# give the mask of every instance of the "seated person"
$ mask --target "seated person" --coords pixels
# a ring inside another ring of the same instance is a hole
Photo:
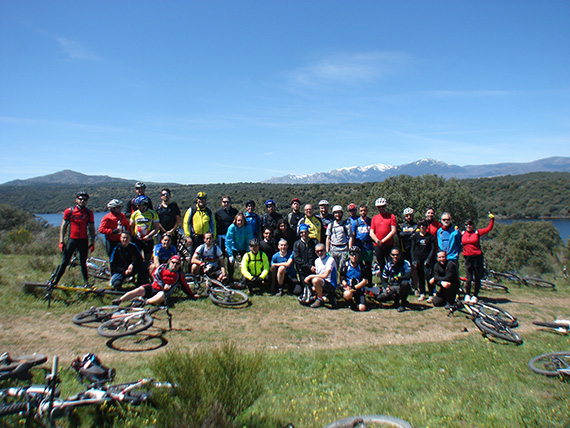
[[[136,297],[143,297],[150,304],[160,304],[164,302],[166,298],[170,296],[179,285],[188,296],[193,298],[197,297],[191,291],[185,279],[184,274],[181,268],[182,261],[180,256],[174,254],[166,264],[162,264],[153,272],[152,277],[153,281],[152,284],[146,284],[126,293],[118,299],[113,300],[113,304],[119,304],[126,301],[129,301]]]
[[[377,301],[382,302],[393,299],[398,312],[403,312],[407,303],[407,298],[411,290],[410,280],[411,274],[411,266],[409,262],[402,257],[398,248],[393,248],[390,253],[391,260],[385,266],[382,273],[382,291],[377,297]]]
[[[363,277],[363,267],[360,261],[361,248],[357,246],[352,246],[349,250],[349,260],[347,260],[341,265],[340,272],[341,284],[343,288],[343,297],[345,301],[349,302],[352,308],[361,311],[366,311],[367,308],[365,298],[364,289],[368,284],[368,280]]]
[[[444,306],[447,308],[451,307],[454,303],[460,286],[459,274],[457,268],[457,264],[448,261],[445,251],[441,251],[437,253],[437,262],[434,268],[434,277],[430,279],[431,287],[438,286],[438,288],[435,295],[427,300],[428,303],[433,303],[434,306]]]
[[[251,293],[255,288],[263,292],[266,287],[266,279],[269,273],[269,261],[266,254],[260,251],[260,245],[258,240],[254,238],[249,243],[249,250],[243,257],[241,264],[241,272],[243,276],[243,284],[248,287]]]
[[[114,249],[110,259],[111,277],[111,284],[115,289],[120,289],[127,278],[136,276],[136,285],[141,285],[148,282],[148,272],[145,265],[140,251],[136,245],[131,242],[131,234],[127,231],[122,231],[120,238],[120,243]]]
[[[282,296],[286,287],[290,293],[293,293],[296,285],[298,286],[297,276],[293,262],[293,252],[288,249],[288,244],[286,240],[282,238],[278,244],[279,251],[272,256],[271,265],[271,270],[274,286],[272,292],[276,291],[277,289],[276,296]]]
[[[310,305],[313,308],[318,308],[324,306],[324,295],[326,294],[333,307],[336,306],[335,292],[337,287],[337,270],[336,263],[333,258],[326,253],[324,244],[318,243],[315,247],[315,252],[317,256],[315,263],[315,273],[307,276],[304,280],[306,284],[312,287],[316,295],[316,299],[314,303]]]
[[[191,273],[194,275],[205,275],[223,282],[227,277],[224,262],[223,251],[214,241],[212,232],[206,232],[204,235],[204,243],[199,246],[194,253],[191,260]]]
[[[152,273],[158,266],[167,262],[172,256],[177,254],[177,250],[173,244],[172,236],[168,233],[164,233],[162,237],[160,243],[154,246],[153,255],[153,260],[149,268],[149,272]]]

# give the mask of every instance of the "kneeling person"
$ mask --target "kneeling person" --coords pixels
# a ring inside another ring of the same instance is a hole
[[[313,287],[317,298],[311,306],[313,308],[324,306],[324,294],[326,294],[331,302],[332,305],[335,306],[335,292],[337,285],[337,268],[336,263],[332,257],[327,255],[325,249],[325,245],[320,243],[315,246],[315,251],[317,258],[315,261],[315,273],[308,276],[304,279],[305,283]]]
[[[344,289],[343,294],[344,300],[350,303],[352,307],[357,307],[359,311],[366,311],[366,305],[364,289],[368,284],[368,280],[362,276],[363,268],[360,259],[361,250],[358,246],[354,246],[349,249],[349,260],[346,261],[341,265],[340,272],[341,283]]]
[[[206,232],[203,237],[204,239],[204,243],[198,246],[191,259],[191,273],[194,275],[205,275],[216,279],[223,282],[227,277],[224,263],[223,250],[214,242],[212,232]]]
[[[270,266],[268,258],[266,254],[260,251],[260,245],[258,240],[255,238],[250,240],[249,245],[249,251],[243,256],[241,264],[241,272],[243,276],[244,285],[248,287],[251,292],[255,288],[263,292],[266,287],[265,281],[269,273]]]
[[[282,238],[278,244],[279,251],[272,256],[271,265],[271,271],[274,278],[274,286],[277,290],[276,295],[280,296],[283,295],[286,285],[289,292],[293,294],[295,285],[298,285],[297,276],[293,262],[293,255],[292,251],[288,249],[288,244],[286,240]]]
[[[136,276],[136,285],[141,285],[146,283],[148,279],[148,272],[145,266],[140,250],[135,244],[131,242],[131,234],[127,231],[123,231],[120,236],[120,242],[114,249],[110,258],[111,278],[111,284],[115,289],[120,289],[127,278]]]
[[[449,307],[454,304],[460,285],[459,275],[456,263],[450,262],[447,258],[446,251],[441,251],[437,253],[437,262],[434,268],[434,277],[430,279],[430,284],[433,286],[439,286],[434,297],[433,295],[432,302],[434,306],[444,306]]]
[[[382,292],[377,296],[378,301],[383,302],[393,299],[398,312],[403,312],[407,303],[407,298],[411,290],[410,282],[411,272],[411,264],[401,256],[399,249],[393,248],[390,253],[391,260],[386,264],[382,273],[382,283],[383,287]]]

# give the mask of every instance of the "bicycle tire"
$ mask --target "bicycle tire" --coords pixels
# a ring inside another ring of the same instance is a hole
[[[514,332],[508,327],[498,322],[494,319],[486,317],[477,317],[473,320],[475,324],[484,335],[488,334],[494,337],[519,345],[523,343],[521,336]]]
[[[491,291],[499,291],[508,292],[508,287],[500,283],[487,280],[482,280],[481,283],[481,288]]]
[[[544,288],[553,289],[557,288],[555,284],[549,281],[544,280],[540,278],[532,277],[525,277],[523,279],[526,284],[529,285],[539,288]]]
[[[249,300],[249,296],[244,292],[230,288],[218,287],[212,286],[209,291],[208,295],[212,302],[217,305],[222,306],[226,306],[230,307],[239,306],[246,304]]]
[[[204,277],[187,274],[185,278],[191,289],[193,293],[199,296],[205,297],[207,294],[207,287],[206,282]]]
[[[0,416],[7,416],[24,412],[28,413],[30,409],[29,410],[29,406],[27,402],[17,402],[19,403],[14,403],[6,405],[0,406]]]
[[[570,368],[570,352],[562,351],[560,352],[555,352],[543,354],[532,358],[528,364],[529,368],[535,373],[550,377],[559,376],[558,368]]]
[[[364,416],[349,417],[335,421],[325,426],[324,428],[346,428],[359,427],[363,428],[370,427],[385,427],[408,428],[413,428],[411,424],[406,421],[395,417],[383,415],[362,415]]]
[[[122,337],[137,334],[151,327],[153,324],[154,319],[146,312],[138,316],[138,315],[127,320],[123,318],[111,319],[99,325],[97,330],[100,335],[104,337],[113,338]]]
[[[82,325],[97,322],[103,322],[109,319],[113,313],[115,313],[120,307],[116,305],[114,306],[106,306],[94,308],[90,308],[89,310],[82,312],[73,316],[72,322],[77,325]]]
[[[533,321],[533,324],[541,327],[545,327],[553,329],[569,329],[563,325],[559,324],[555,322],[537,321]]]
[[[499,307],[489,303],[478,302],[476,305],[479,311],[503,324],[504,325],[513,328],[518,326],[518,322],[517,318],[505,310]]]

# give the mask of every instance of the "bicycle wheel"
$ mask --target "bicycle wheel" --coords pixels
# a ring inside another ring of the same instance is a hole
[[[510,327],[514,327],[518,326],[518,322],[517,318],[505,310],[498,307],[492,304],[479,302],[476,305],[479,311],[503,324],[504,325]]]
[[[567,326],[555,322],[537,321],[533,321],[533,324],[538,326],[545,327],[560,331],[569,331],[570,327],[565,327]]]
[[[100,325],[97,330],[101,336],[111,338],[122,337],[139,333],[147,329],[153,325],[153,318],[147,312],[142,312],[138,315],[122,317],[108,320]]]
[[[530,360],[528,364],[529,368],[535,373],[551,377],[559,375],[558,369],[566,369],[570,368],[570,352],[555,352],[543,354],[535,357]]]
[[[28,403],[26,402],[18,402],[16,403],[9,404],[1,406],[0,407],[0,416],[6,416],[23,412],[28,413],[30,409]]]
[[[527,285],[529,285],[540,288],[555,289],[556,285],[553,283],[549,281],[544,280],[540,278],[532,277],[526,277],[525,276],[524,281]]]
[[[491,291],[499,291],[508,292],[508,287],[497,282],[495,282],[487,280],[482,280],[481,283],[481,288]]]
[[[476,317],[474,321],[476,325],[485,335],[488,334],[500,339],[519,345],[523,343],[522,338],[518,334],[514,332],[508,327],[504,325],[492,318],[484,317]]]
[[[119,308],[119,306],[106,306],[94,308],[91,308],[88,310],[75,315],[72,319],[72,322],[77,325],[82,325],[90,323],[107,321]]]
[[[208,295],[214,304],[221,306],[230,306],[230,307],[243,305],[247,303],[249,299],[248,295],[244,292],[237,290],[225,287],[220,287],[212,286],[209,291]]]
[[[385,427],[408,428],[413,428],[411,424],[401,419],[390,416],[382,415],[363,415],[365,416],[348,417],[334,422],[324,427],[325,428],[362,428]]]

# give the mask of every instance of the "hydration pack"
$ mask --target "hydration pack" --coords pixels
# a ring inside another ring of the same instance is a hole
[[[85,379],[89,382],[94,383],[101,383],[111,381],[115,376],[115,369],[104,366],[96,355],[91,353],[87,353],[82,358],[78,357],[72,362],[71,366],[78,374],[82,381]]]

